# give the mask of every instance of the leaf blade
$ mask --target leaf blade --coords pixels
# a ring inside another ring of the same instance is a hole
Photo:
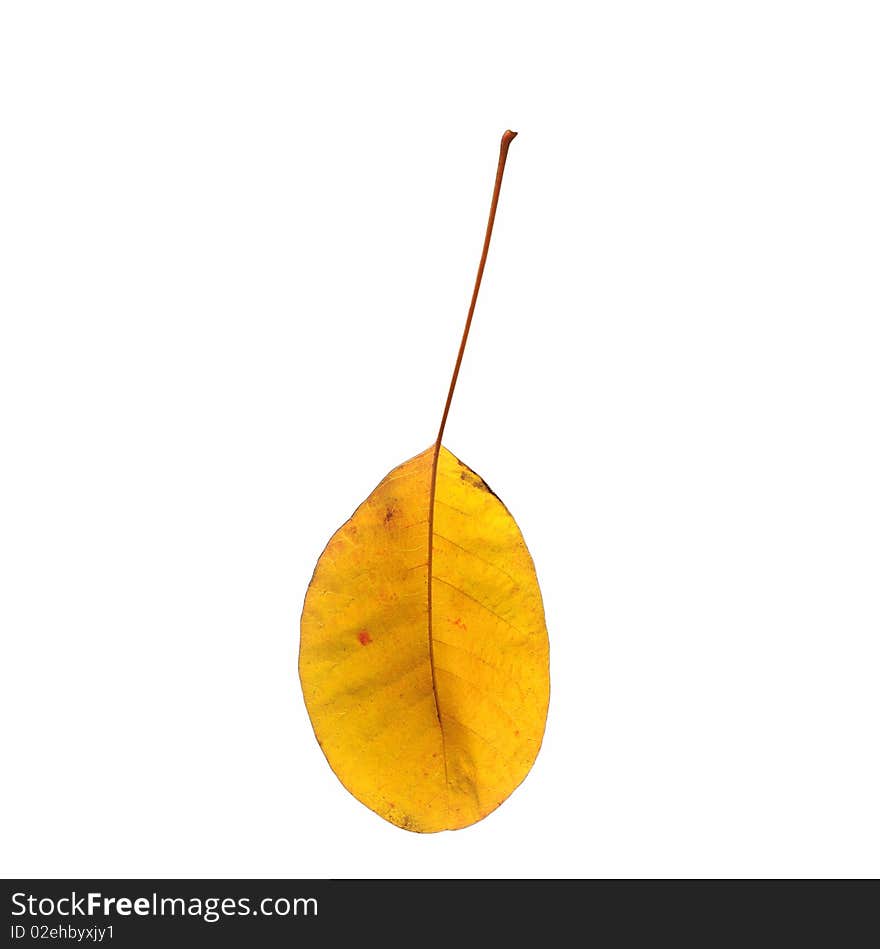
[[[431,832],[468,826],[494,810],[526,776],[541,745],[549,695],[549,658],[542,604],[532,561],[513,517],[479,477],[444,448],[435,453],[434,446],[390,472],[329,542],[316,567],[303,609],[299,665],[304,697],[316,736],[334,772],[353,795],[388,821],[412,831]],[[427,577],[428,525],[433,524],[433,583]],[[432,518],[430,486],[435,459],[437,468]],[[446,591],[443,571],[455,581]]]

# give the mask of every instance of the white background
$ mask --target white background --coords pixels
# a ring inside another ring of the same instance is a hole
[[[17,876],[827,876],[880,874],[880,447],[880,135],[880,23],[875,3],[313,3],[175,3],[4,3],[0,17],[0,315],[3,824],[0,872]],[[530,777],[494,815],[465,831],[420,837],[389,826],[347,794],[327,766],[309,726],[296,675],[299,615],[308,580],[326,540],[390,468],[429,445],[436,430],[477,264],[501,131],[516,129],[480,305],[446,434],[448,447],[487,479],[517,517],[538,567],[551,639],[552,699],[545,744]]]

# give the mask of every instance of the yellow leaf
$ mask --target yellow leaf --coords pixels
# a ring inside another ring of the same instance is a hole
[[[300,675],[313,728],[331,766],[348,790],[379,815],[404,828],[424,832],[461,828],[483,818],[509,796],[529,771],[541,744],[549,696],[548,645],[541,598],[532,561],[515,521],[481,478],[444,448],[439,452],[432,536],[433,552],[429,582],[427,536],[434,446],[391,472],[331,540],[319,560],[307,594],[302,620]]]
[[[532,560],[513,517],[483,480],[442,446],[442,437],[484,269],[508,147],[515,133],[504,135],[487,231],[472,300],[437,439],[429,449],[390,472],[331,539],[318,562],[307,593],[302,616],[299,667],[303,693],[315,734],[334,772],[353,795],[385,819],[410,831],[427,832],[462,828],[482,819],[510,795],[529,771],[541,746],[549,698],[548,642],[541,597]]]

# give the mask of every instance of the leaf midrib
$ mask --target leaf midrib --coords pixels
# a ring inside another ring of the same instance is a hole
[[[432,687],[436,713],[441,737],[441,746],[444,770],[447,810],[449,805],[449,778],[445,735],[438,693],[433,644],[433,551],[434,517],[436,488],[441,444],[439,438],[435,443],[433,450],[429,499],[428,524],[428,559],[427,563],[428,583],[427,603],[429,656]]]

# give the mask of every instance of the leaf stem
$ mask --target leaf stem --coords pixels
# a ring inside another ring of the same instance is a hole
[[[435,445],[435,456],[439,451],[451,403],[470,329],[481,284],[486,262],[496,214],[502,180],[505,168],[509,146],[518,133],[508,130],[502,135],[497,171],[486,231],[472,296],[457,357],[452,376]]]

